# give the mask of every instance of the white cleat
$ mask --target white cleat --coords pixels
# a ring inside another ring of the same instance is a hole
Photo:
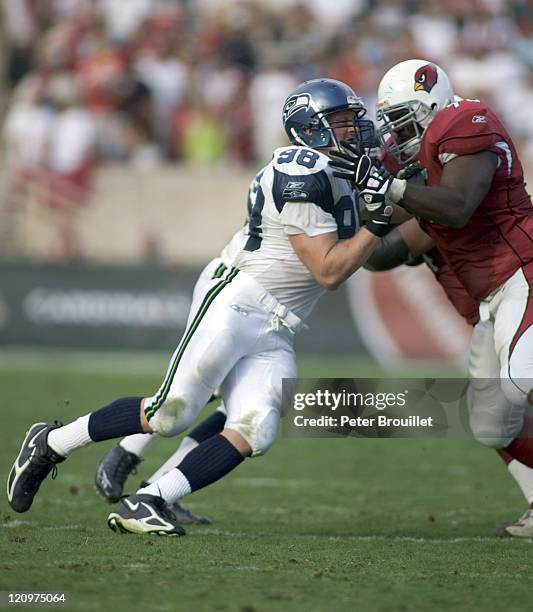
[[[185,536],[185,531],[177,521],[174,513],[161,497],[145,494],[135,494],[121,500],[114,512],[110,514],[107,521],[109,528],[118,533],[149,534],[164,536]]]
[[[533,508],[530,508],[514,523],[504,526],[503,531],[503,535],[512,537],[525,538],[533,538]]]

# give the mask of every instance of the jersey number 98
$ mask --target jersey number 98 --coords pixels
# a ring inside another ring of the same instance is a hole
[[[298,165],[311,169],[314,167],[319,157],[317,153],[308,149],[289,149],[281,153],[277,159],[277,164],[289,163],[295,160]]]

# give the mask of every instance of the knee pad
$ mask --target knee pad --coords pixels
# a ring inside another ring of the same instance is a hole
[[[526,407],[529,405],[528,398],[528,392],[527,387],[531,384],[530,380],[503,378],[500,381],[501,389],[508,402],[514,405]]]
[[[507,447],[520,431],[522,427],[524,410],[509,403],[498,386],[494,394],[478,394],[469,392],[469,420],[472,433],[476,440],[488,447],[498,449]]]
[[[515,436],[505,436],[499,426],[494,427],[494,424],[488,423],[483,416],[480,420],[479,415],[474,415],[470,414],[470,428],[475,439],[482,444],[490,448],[499,449],[507,447],[511,442]]]
[[[149,422],[150,426],[154,432],[164,437],[171,437],[177,435],[182,432],[190,426],[194,419],[194,412],[184,399],[180,397],[168,397],[163,404]]]
[[[249,413],[242,415],[239,421],[227,422],[225,427],[237,431],[248,443],[252,450],[251,457],[262,455],[266,453],[272,445],[275,439],[280,418],[279,411],[275,409],[271,409],[265,414],[264,410]]]

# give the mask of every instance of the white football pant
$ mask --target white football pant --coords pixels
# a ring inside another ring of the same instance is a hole
[[[282,395],[282,378],[296,378],[296,370],[293,337],[302,324],[299,318],[283,306],[253,279],[235,268],[226,269],[222,263],[202,291],[195,292],[187,329],[173,355],[163,383],[155,395],[145,400],[144,410],[153,431],[164,436],[174,436],[188,428],[218,386],[227,411],[226,427],[240,433],[250,446],[254,455],[265,453],[274,441],[281,413]]]
[[[469,374],[471,381],[469,396],[470,426],[475,437],[482,443],[494,448],[503,448],[509,445],[522,429],[525,411],[528,405],[528,394],[533,385],[533,298],[530,294],[529,282],[533,282],[533,274],[525,268],[519,270],[480,305],[480,320],[473,330],[469,363]]]

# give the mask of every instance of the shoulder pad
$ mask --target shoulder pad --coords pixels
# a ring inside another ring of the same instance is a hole
[[[310,174],[321,171],[328,167],[329,158],[324,153],[306,147],[290,146],[276,149],[271,162],[274,168],[288,174],[295,175]]]
[[[287,202],[306,202],[313,203],[319,206],[327,212],[333,213],[334,203],[332,188],[329,177],[325,169],[311,174],[300,174],[302,175],[289,174],[282,172],[274,167],[274,173],[272,189],[273,200],[279,213]]]
[[[451,104],[440,111],[428,128],[426,136],[427,140],[440,148],[447,140],[456,139],[466,139],[495,134],[501,134],[502,127],[500,122],[485,104],[474,100],[462,100]]]

